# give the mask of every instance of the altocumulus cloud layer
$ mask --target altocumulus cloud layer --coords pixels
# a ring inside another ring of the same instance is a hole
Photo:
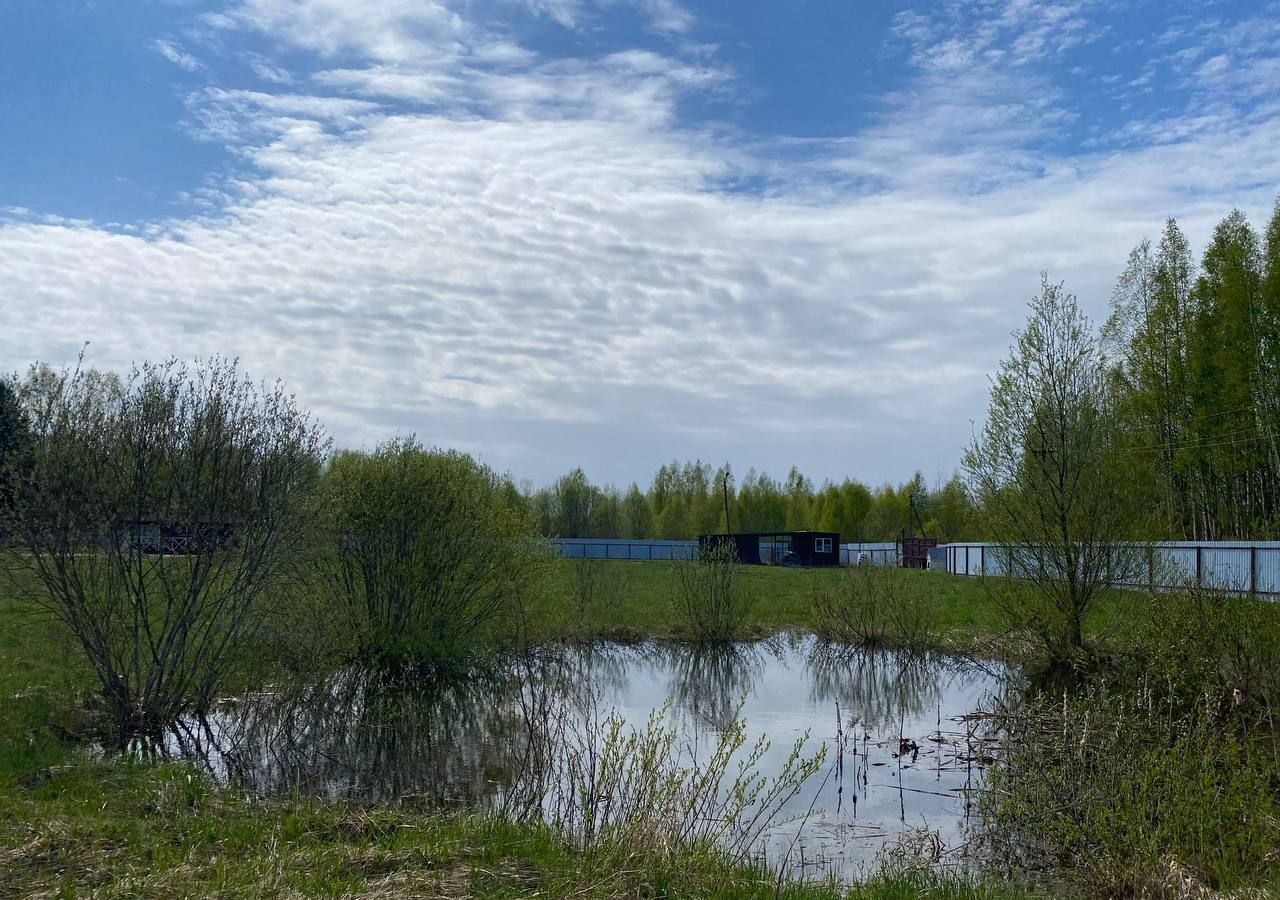
[[[671,0],[540,0],[503,4],[408,0],[244,0],[194,14],[185,32],[156,36],[154,48],[184,73],[209,73],[188,99],[184,128],[233,149],[242,165],[208,183],[183,218],[121,226],[62,220],[45,211],[10,209],[0,226],[0,362],[13,369],[35,358],[66,362],[90,339],[89,362],[111,368],[149,357],[236,354],[254,375],[283,378],[345,445],[369,444],[398,430],[477,451],[493,464],[541,481],[579,462],[601,480],[644,479],[662,459],[695,456],[781,470],[794,461],[818,477],[906,478],[914,468],[949,471],[985,403],[986,375],[1004,352],[1042,269],[1067,282],[1099,317],[1129,247],[1175,214],[1198,243],[1233,205],[1262,220],[1280,185],[1280,34],[1274,9],[1232,20],[1160,26],[1143,45],[1144,69],[1123,83],[1051,65],[1074,47],[1109,41],[1101,4],[1007,0],[955,3],[899,14],[883,44],[905,73],[865,127],[847,135],[803,138],[683,115],[688,102],[746,103],[745,77],[698,40],[699,16]],[[642,25],[633,46],[578,57],[530,49],[504,19],[519,15],[572,33],[623,7]],[[1082,128],[1075,84],[1091,84],[1114,109],[1133,110],[1114,124]],[[1158,78],[1177,103],[1140,103]],[[217,76],[231,59],[252,78]]]

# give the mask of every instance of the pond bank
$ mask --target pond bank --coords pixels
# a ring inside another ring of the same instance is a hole
[[[184,897],[189,896],[511,897],[536,890],[547,896],[787,897],[802,900],[943,896],[959,900],[1023,896],[1005,889],[911,867],[856,887],[783,881],[751,865],[731,865],[713,848],[699,845],[674,852],[662,837],[606,852],[584,852],[550,828],[491,816],[407,808],[387,809],[348,799],[321,799],[286,790],[260,801],[221,786],[193,765],[182,763],[107,763],[59,737],[51,721],[65,724],[89,685],[82,672],[68,668],[64,637],[50,624],[0,599],[0,687],[7,701],[0,705],[0,848],[0,896]]]

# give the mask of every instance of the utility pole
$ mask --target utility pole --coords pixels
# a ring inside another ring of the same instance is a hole
[[[731,527],[727,488],[730,475],[728,471],[723,474],[722,485],[722,490],[724,506],[726,528],[726,532],[731,536],[733,532]]]

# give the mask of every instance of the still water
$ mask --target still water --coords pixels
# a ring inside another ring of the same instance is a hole
[[[529,795],[545,814],[559,780],[568,777],[556,762],[597,740],[614,717],[624,729],[643,729],[655,712],[674,735],[673,747],[682,766],[705,764],[736,717],[745,725],[746,740],[733,759],[744,759],[762,734],[770,743],[756,762],[760,775],[772,776],[783,769],[797,739],[808,757],[826,749],[821,765],[777,811],[776,823],[755,842],[754,854],[808,876],[827,871],[852,879],[874,866],[885,849],[921,839],[928,853],[961,854],[976,826],[976,794],[995,749],[979,708],[1008,689],[1012,675],[998,665],[833,648],[804,635],[701,650],[689,645],[591,645],[539,655],[444,684],[390,684],[348,671],[310,688],[266,693],[229,702],[173,740],[171,750],[197,757],[217,775],[261,796],[296,791],[375,804],[529,810]],[[543,761],[540,777],[529,779],[534,756]]]

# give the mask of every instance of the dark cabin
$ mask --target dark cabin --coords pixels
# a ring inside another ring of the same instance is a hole
[[[745,564],[763,564],[809,566],[834,566],[840,563],[840,547],[839,534],[834,532],[800,531],[777,532],[699,535],[699,549],[724,543],[731,543],[736,547],[738,558]]]

